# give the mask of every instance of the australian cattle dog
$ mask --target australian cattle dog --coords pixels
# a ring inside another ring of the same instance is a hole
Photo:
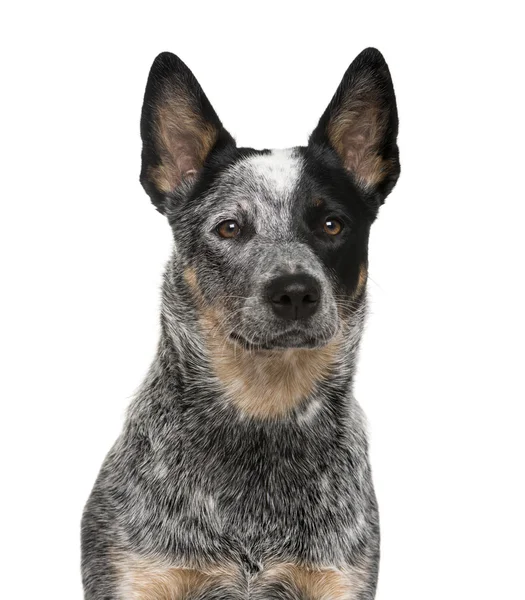
[[[353,61],[305,146],[272,151],[238,147],[218,117],[190,69],[176,56],[164,52],[154,61],[147,84],[141,120],[142,152],[141,182],[158,211],[166,217],[173,232],[174,248],[163,281],[160,342],[151,368],[129,408],[122,433],[107,456],[84,512],[82,524],[82,570],[85,600],[371,600],[375,596],[379,559],[379,519],[368,456],[364,418],[352,390],[366,305],[369,229],[400,173],[397,142],[398,120],[394,91],[387,63],[376,49],[366,49]]]

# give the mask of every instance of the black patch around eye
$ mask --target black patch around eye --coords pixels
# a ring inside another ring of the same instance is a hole
[[[327,218],[324,222],[323,227],[324,231],[328,234],[332,236],[339,235],[343,230],[344,226],[342,221],[338,219],[334,218]]]
[[[347,214],[345,209],[349,210],[349,214],[359,220],[363,219],[371,224],[377,215],[377,206],[371,207],[369,198],[354,183],[348,172],[343,168],[334,152],[329,149],[318,147],[314,146],[300,149],[304,159],[304,182],[308,181],[305,187],[309,187],[311,202],[318,205],[322,200],[329,206],[331,199],[344,209],[343,214]]]
[[[304,223],[309,234],[320,240],[329,243],[334,243],[336,238],[346,237],[352,233],[352,225],[355,221],[347,207],[340,203],[329,200],[324,200],[321,202],[316,201],[304,204]]]
[[[304,149],[305,166],[295,196],[297,210],[294,214],[296,219],[296,233],[303,243],[307,243],[332,277],[335,293],[342,295],[352,295],[358,287],[360,268],[367,263],[369,229],[374,217],[369,211],[365,200],[346,174],[325,156],[312,154],[309,149]],[[326,222],[336,220],[343,224],[341,229],[335,236],[325,230]]]

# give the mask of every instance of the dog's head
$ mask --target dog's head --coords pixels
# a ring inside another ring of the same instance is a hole
[[[143,144],[141,182],[158,210],[167,216],[174,232],[177,259],[184,269],[186,281],[200,307],[221,334],[249,349],[277,349],[319,347],[332,340],[360,303],[366,284],[369,228],[379,208],[396,182],[400,171],[396,141],[398,125],[395,98],[389,70],[380,52],[368,48],[352,62],[333,98],[310,137],[308,146],[275,151],[238,148],[220,121],[193,74],[178,57],[164,52],[153,63],[146,90],[141,125]]]

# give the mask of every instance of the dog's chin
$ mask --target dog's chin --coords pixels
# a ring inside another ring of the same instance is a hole
[[[320,348],[328,344],[333,338],[335,334],[327,335],[325,331],[323,335],[314,335],[309,331],[303,331],[298,329],[272,335],[258,336],[249,337],[239,332],[231,332],[230,339],[236,344],[247,350],[254,351],[283,351],[293,349],[311,349]]]

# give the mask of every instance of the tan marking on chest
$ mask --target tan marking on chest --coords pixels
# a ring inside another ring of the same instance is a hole
[[[338,354],[338,344],[334,343],[318,349],[294,349],[278,351],[267,351],[249,352],[231,343],[210,339],[208,343],[214,371],[226,390],[233,403],[245,414],[260,418],[274,418],[284,416],[311,394],[319,382],[329,377]]]
[[[119,554],[114,557],[118,579],[119,599],[124,600],[184,600],[191,593],[197,593],[209,587],[213,589],[223,585],[227,587],[234,585],[239,576],[239,568],[233,565],[210,566],[206,571],[174,566],[161,559],[147,558],[129,554]]]
[[[229,397],[242,413],[248,416],[264,419],[282,417],[313,393],[317,384],[330,376],[340,349],[339,339],[321,348],[311,349],[294,349],[274,351],[248,351],[226,339],[220,330],[220,317],[208,310],[203,319],[203,328],[210,357],[215,374],[223,385]]]
[[[364,589],[368,576],[368,572],[364,570],[348,567],[344,571],[336,568],[309,569],[292,563],[284,563],[273,567],[267,570],[260,582],[270,585],[279,582],[287,587],[294,588],[310,600],[356,600]]]

